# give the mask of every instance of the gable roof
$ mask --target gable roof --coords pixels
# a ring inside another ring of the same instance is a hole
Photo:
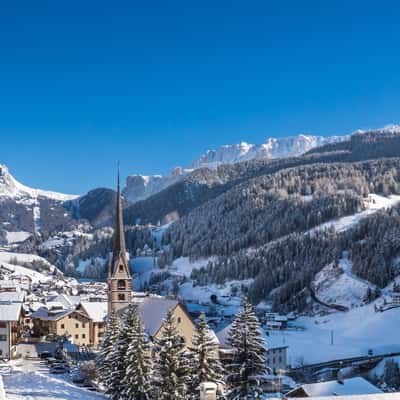
[[[362,395],[382,393],[381,390],[370,383],[366,379],[358,377],[347,379],[341,382],[337,381],[329,381],[309,384],[305,384],[286,394],[290,398],[291,393],[295,393],[301,388],[308,397],[329,396],[352,395]]]
[[[80,304],[83,310],[89,317],[93,322],[99,323],[104,322],[107,320],[108,310],[108,306],[107,302],[81,302]]]
[[[17,322],[19,319],[21,314],[22,308],[22,303],[20,302],[4,301],[0,301],[0,320],[2,321],[13,322]]]
[[[157,297],[148,297],[143,299],[143,301],[138,304],[138,312],[142,322],[145,330],[150,336],[154,336],[158,332],[162,326],[167,315],[170,310],[174,310],[179,304],[179,301],[170,299]]]

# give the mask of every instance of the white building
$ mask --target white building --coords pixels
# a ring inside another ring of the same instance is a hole
[[[279,346],[275,347],[269,347],[267,351],[267,365],[271,370],[273,373],[277,373],[280,370],[286,370],[287,368],[287,350],[288,346]]]
[[[0,294],[0,359],[10,359],[16,354],[16,345],[20,334],[23,302],[24,298],[24,292],[4,292]]]

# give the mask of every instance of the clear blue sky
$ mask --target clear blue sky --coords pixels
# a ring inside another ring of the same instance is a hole
[[[186,1],[31,1],[0,1],[0,163],[6,163],[18,179],[28,185],[73,193],[81,193],[98,186],[114,187],[116,160],[120,158],[122,173],[163,173],[178,165],[186,165],[206,149],[243,140],[260,144],[266,137],[294,135],[302,132],[327,135],[347,133],[359,128],[377,127],[400,121],[400,10],[398,1],[267,1]]]

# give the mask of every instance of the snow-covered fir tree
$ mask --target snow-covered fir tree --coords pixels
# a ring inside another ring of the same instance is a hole
[[[200,394],[199,390],[201,382],[214,382],[220,387],[224,385],[224,370],[218,354],[219,350],[218,345],[213,336],[208,326],[205,315],[203,312],[200,316],[199,323],[192,340],[192,346],[189,348],[192,353],[190,359],[190,398],[196,400],[200,398]],[[219,392],[218,397],[223,399],[223,393]]]
[[[133,314],[126,320],[125,330],[126,328],[126,337],[128,342],[128,346],[125,358],[125,375],[122,384],[123,386],[124,400],[149,400],[151,396],[152,363],[151,352],[152,351],[150,343],[144,331],[143,326],[136,309],[132,308],[128,310]]]
[[[171,311],[169,311],[163,325],[161,337],[156,339],[154,348],[155,354],[154,384],[158,389],[157,400],[186,400],[188,397],[188,384],[187,386],[189,368],[188,365],[188,356],[184,351],[185,344],[183,339],[177,331],[175,319]]]
[[[101,344],[101,349],[96,361],[97,371],[99,379],[106,388],[108,388],[110,383],[109,380],[111,375],[112,369],[112,355],[114,351],[114,347],[116,343],[118,335],[119,325],[118,319],[114,313],[112,313],[107,323],[106,329]]]
[[[136,314],[134,310],[134,306],[131,304],[126,312],[120,320],[117,338],[111,355],[110,356],[111,373],[109,378],[106,392],[111,400],[120,400],[125,398],[124,395],[125,389],[124,384],[124,380],[126,373],[126,355],[129,347],[130,331],[131,328],[134,324]]]
[[[244,400],[257,399],[260,395],[262,391],[261,386],[262,381],[266,373],[266,344],[262,334],[260,324],[251,304],[245,296],[243,299],[243,309],[236,317],[232,323],[229,333],[229,343],[233,349],[233,356],[231,362],[227,365],[228,373],[227,380],[230,387],[228,398],[231,400]]]

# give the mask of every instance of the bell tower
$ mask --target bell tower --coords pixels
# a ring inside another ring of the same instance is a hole
[[[132,294],[132,279],[126,253],[126,249],[123,222],[123,214],[120,187],[120,175],[118,169],[117,188],[116,213],[116,221],[114,234],[113,249],[108,271],[108,313],[110,314],[126,307],[131,304]]]

